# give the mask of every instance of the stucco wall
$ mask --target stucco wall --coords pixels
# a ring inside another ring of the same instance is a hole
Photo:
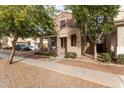
[[[67,13],[63,13],[65,12],[61,13],[60,15],[56,17],[56,24],[57,38],[57,48],[58,56],[60,54],[64,54],[65,52],[65,48],[61,48],[61,39],[59,38],[66,37],[67,39],[67,52],[73,52],[77,53],[77,56],[80,57],[81,55],[81,38],[79,29],[76,29],[74,25],[74,21],[72,15],[73,14]],[[75,46],[71,46],[71,35],[73,34],[77,35],[77,45]],[[60,27],[60,20],[63,20],[61,19],[65,19],[66,25],[65,27],[61,28]]]
[[[116,54],[117,50],[116,52],[117,48],[117,32],[114,32],[111,36],[111,40],[110,44],[111,42],[110,51]]]
[[[124,54],[124,26],[119,26],[117,30],[117,55],[120,54]]]
[[[77,53],[77,56],[80,57],[81,55],[81,40],[80,31],[79,30],[74,28],[70,28],[68,32],[67,43],[67,52],[73,52]],[[71,46],[71,35],[73,34],[77,35],[77,42],[76,40],[77,44],[76,46]]]

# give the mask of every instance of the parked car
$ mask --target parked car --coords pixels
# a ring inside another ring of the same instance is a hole
[[[16,50],[20,51],[25,47],[27,46],[25,45],[16,45]]]
[[[21,51],[31,51],[32,49],[28,46],[24,46],[26,47],[23,47]]]
[[[27,51],[36,50],[36,47],[35,46],[23,45],[16,45],[16,50],[21,51]]]
[[[34,46],[30,46],[28,47],[32,50],[36,50],[37,48]]]

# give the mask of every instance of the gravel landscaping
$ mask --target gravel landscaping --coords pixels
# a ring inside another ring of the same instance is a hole
[[[116,66],[118,64],[114,65],[110,65],[108,64],[107,66],[107,62],[105,66],[104,64],[97,62],[98,63],[94,62],[95,63],[91,62],[89,62],[74,60],[62,60],[57,63],[59,63],[69,65],[80,67],[83,67],[96,70],[100,71],[109,72],[111,73],[120,74],[124,75],[124,66],[118,66],[120,65]]]
[[[32,66],[21,63],[17,63],[9,65],[7,64],[6,60],[0,59],[0,87],[9,87],[14,88],[12,87],[16,88],[15,87],[17,88],[22,87],[31,88],[35,87],[39,88],[40,87],[44,87],[49,88],[47,87],[58,88],[56,87],[61,88],[70,88],[74,87],[72,88],[79,87],[77,88],[84,87],[104,87],[104,86],[93,83],[82,79],[77,78],[62,74],[51,71],[44,69],[39,68]]]
[[[39,59],[43,59],[44,60],[50,58],[48,56],[40,55],[36,55],[32,52],[34,51],[16,51],[15,54],[15,56],[19,56],[28,58]],[[3,54],[10,55],[11,51],[12,50],[0,50],[0,53]]]

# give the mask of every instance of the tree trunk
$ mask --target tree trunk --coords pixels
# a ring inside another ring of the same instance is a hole
[[[84,56],[86,52],[88,47],[88,42],[86,41],[85,40],[84,45],[82,53]]]
[[[82,30],[83,28],[83,32],[81,33],[83,36],[81,41],[82,45],[82,53],[84,56],[88,47],[87,36],[87,26],[88,25],[84,24]]]
[[[0,41],[0,49],[2,49],[2,45]]]
[[[94,59],[97,60],[97,43],[94,42]]]
[[[7,63],[12,64],[13,58],[15,54],[16,45],[17,39],[18,41],[18,36],[14,37],[14,40],[12,42],[12,50],[9,58],[9,62]]]

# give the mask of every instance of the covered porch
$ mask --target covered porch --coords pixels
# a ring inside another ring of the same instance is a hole
[[[56,48],[57,50],[57,42],[56,35],[51,35],[49,36],[42,36],[40,39],[39,49],[45,52],[47,51],[48,52],[57,52]]]

